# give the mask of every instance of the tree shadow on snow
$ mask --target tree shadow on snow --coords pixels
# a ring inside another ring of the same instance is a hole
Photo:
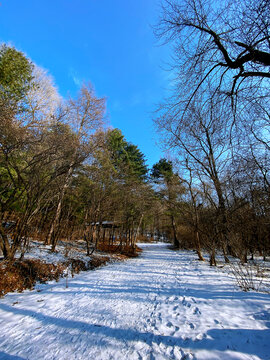
[[[201,284],[194,284],[190,285],[185,283],[181,284],[184,287],[167,287],[165,283],[163,287],[157,287],[153,286],[153,282],[149,281],[149,285],[144,286],[137,280],[122,284],[118,282],[108,284],[104,283],[99,283],[98,286],[89,282],[76,282],[71,279],[68,285],[68,289],[62,290],[64,291],[55,290],[54,293],[70,295],[77,294],[79,290],[84,293],[88,293],[94,296],[98,296],[111,298],[111,296],[119,294],[127,294],[127,299],[131,299],[131,293],[136,296],[131,300],[144,302],[149,300],[142,295],[155,294],[166,297],[172,296],[181,297],[179,296],[192,297],[199,302],[203,300],[214,300],[218,299],[225,300],[268,300],[270,295],[261,293],[237,291],[227,289],[225,285],[223,288],[221,284],[207,284],[207,288],[204,282]],[[43,290],[45,294],[47,290]]]
[[[23,357],[11,355],[4,352],[0,351],[0,359],[7,360],[27,360],[23,358],[21,358]]]
[[[215,350],[223,352],[229,351],[241,352],[247,354],[259,356],[262,359],[269,359],[269,349],[270,329],[261,330],[255,329],[210,329],[202,340],[183,339],[175,336],[163,335],[158,335],[148,332],[141,332],[130,328],[126,329],[116,328],[112,328],[108,326],[88,323],[80,321],[72,320],[50,316],[35,312],[31,310],[16,308],[4,304],[0,304],[0,309],[18,315],[28,316],[36,320],[41,322],[44,326],[51,325],[64,329],[76,329],[81,331],[81,337],[86,333],[93,335],[102,335],[103,342],[99,345],[106,346],[106,337],[116,339],[122,342],[133,341],[140,341],[152,346],[153,343],[160,344],[167,346],[178,346],[183,348],[187,348],[191,350]],[[24,360],[21,358],[8,355],[3,359]]]

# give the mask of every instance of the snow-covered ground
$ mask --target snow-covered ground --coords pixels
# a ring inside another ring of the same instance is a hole
[[[79,259],[87,263],[90,259],[90,257],[86,255],[86,246],[84,241],[79,241],[71,243],[67,242],[59,241],[56,247],[56,251],[51,253],[51,245],[45,245],[39,242],[35,241],[31,241],[28,251],[24,254],[24,259],[38,259],[46,262],[47,263],[62,263],[68,260],[68,258]],[[19,257],[20,253],[17,253],[17,257]],[[100,253],[99,256],[103,256]]]
[[[83,272],[68,281],[66,289],[66,279],[37,286],[35,290],[9,294],[0,300],[0,359],[17,360],[28,359],[35,360],[58,359],[65,360],[74,359],[117,360],[150,359],[270,359],[270,295],[252,292],[245,293],[236,288],[233,280],[226,273],[214,268],[210,268],[208,264],[197,261],[194,252],[173,252],[161,244],[142,245],[144,250],[141,257],[110,265],[93,271]]]

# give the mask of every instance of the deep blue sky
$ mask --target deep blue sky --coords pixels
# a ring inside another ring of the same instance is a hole
[[[2,0],[0,8],[0,41],[9,43],[25,53],[38,65],[46,68],[53,77],[62,96],[75,95],[83,81],[90,81],[94,86],[98,95],[107,97],[107,105],[110,124],[114,127],[120,128],[128,141],[136,144],[145,155],[150,166],[163,155],[156,143],[158,139],[151,119],[157,103],[165,96],[169,81],[169,73],[163,70],[169,56],[169,49],[160,45],[154,37],[151,25],[156,24],[160,11],[160,0]]]

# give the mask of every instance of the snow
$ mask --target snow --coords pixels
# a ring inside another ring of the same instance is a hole
[[[94,271],[83,272],[68,280],[68,288],[65,280],[37,285],[34,291],[26,291],[22,293],[10,293],[0,300],[0,359],[28,360],[93,359],[98,360],[117,359],[133,360],[190,359],[242,359],[270,359],[270,294],[244,292],[237,288],[233,279],[226,273],[196,260],[196,256],[193,252],[185,251],[176,252],[169,250],[165,244],[144,244],[142,256],[124,262],[112,264]]]
[[[68,260],[68,258],[79,259],[87,263],[90,259],[90,257],[86,255],[85,243],[76,242],[73,246],[67,242],[61,242],[60,240],[56,247],[56,251],[51,253],[51,245],[45,245],[39,242],[35,241],[31,241],[30,246],[28,250],[23,257],[26,259],[38,259],[46,262],[47,263],[59,263],[64,262]],[[17,256],[21,255],[18,252]],[[98,255],[102,256],[101,254]]]

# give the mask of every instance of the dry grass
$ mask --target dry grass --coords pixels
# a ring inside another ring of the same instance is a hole
[[[114,255],[106,256],[92,255],[88,262],[86,262],[80,259],[69,258],[64,262],[55,264],[47,263],[38,259],[17,260],[11,263],[3,260],[0,264],[0,297],[5,295],[7,293],[16,291],[21,292],[26,289],[33,289],[33,288],[37,282],[44,283],[50,280],[54,280],[58,281],[60,277],[66,276],[70,273],[72,277],[82,271],[92,270],[93,269],[105,265],[112,258],[119,260],[124,260],[131,257],[136,257],[142,250],[136,246],[135,248],[128,246],[121,247],[118,245],[108,245],[108,243],[100,243],[97,250]]]
[[[18,260],[13,263],[9,263],[4,261],[0,264],[0,296],[2,296],[9,292],[19,291],[20,292],[26,289],[32,289],[37,282],[44,283],[50,280],[57,280],[63,275],[65,268],[65,264],[48,264],[39,260],[28,260],[20,261]]]
[[[89,268],[89,269],[93,269],[101,266],[106,264],[106,263],[110,261],[110,257],[106,256],[95,256],[97,255],[93,256],[92,255],[91,259],[88,264]]]
[[[0,264],[0,298],[9,292],[14,292],[16,291],[21,292],[26,289],[33,289],[37,282],[44,283],[50,280],[54,280],[58,281],[60,277],[63,277],[66,272],[66,269],[69,269],[71,275],[77,274],[82,271],[92,270],[105,264],[110,261],[110,257],[104,256],[92,256],[88,263],[85,262],[79,259],[70,259],[64,263],[52,264],[46,263],[40,260],[18,260],[13,263],[9,263],[3,260]]]

